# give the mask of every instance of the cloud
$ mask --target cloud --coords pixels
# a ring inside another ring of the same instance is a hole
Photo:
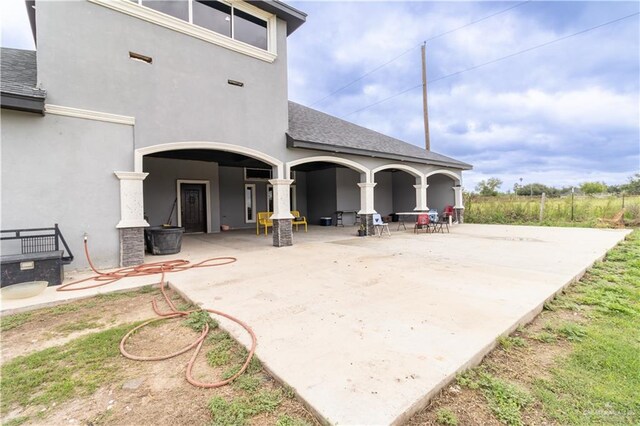
[[[514,179],[534,180],[551,185],[573,184],[588,180],[604,180],[610,184],[623,182],[640,168],[640,41],[639,25],[637,16],[452,77],[429,84],[429,110],[432,147],[435,151],[474,164],[474,171],[465,173],[465,180],[472,183],[494,175],[505,181],[505,189],[512,186]],[[290,80],[290,98],[308,105],[398,55],[420,41],[501,10],[505,4],[485,2],[471,3],[443,2],[385,3],[299,2],[294,5],[309,13],[309,21],[289,39],[289,67],[309,77],[304,85]],[[427,43],[427,57],[429,81],[637,12],[640,6],[633,2],[531,2]],[[351,113],[420,84],[420,50],[416,48],[360,81],[320,102],[314,107],[420,146],[424,144],[421,92],[419,88],[356,113]],[[332,36],[315,37],[328,29]]]

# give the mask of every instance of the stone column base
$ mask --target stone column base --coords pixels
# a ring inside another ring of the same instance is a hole
[[[464,208],[456,208],[455,211],[455,216],[457,220],[457,222],[461,224],[464,223]]]
[[[144,263],[145,244],[144,239],[144,227],[137,227],[135,228],[120,228],[120,266],[123,267],[138,265]]]
[[[292,236],[292,219],[273,219],[273,245],[276,247],[280,247],[289,246],[293,245]]]
[[[370,236],[375,235],[375,228],[373,224],[373,214],[360,214],[361,218],[360,220],[366,225],[365,228],[365,234],[366,236]]]

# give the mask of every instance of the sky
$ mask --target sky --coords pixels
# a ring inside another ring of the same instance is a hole
[[[308,14],[307,22],[288,38],[289,99],[419,146],[424,146],[421,80],[421,43],[426,40],[429,119],[432,151],[469,163],[475,168],[463,174],[464,186],[471,191],[480,180],[496,177],[503,181],[502,190],[512,190],[514,184],[541,183],[552,186],[576,186],[585,181],[603,181],[609,184],[625,183],[640,167],[640,2],[540,1],[515,2],[355,1],[291,1],[287,3]],[[34,49],[22,0],[2,0],[2,46]]]

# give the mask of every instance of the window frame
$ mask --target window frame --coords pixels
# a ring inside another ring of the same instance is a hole
[[[233,8],[238,9],[267,22],[267,50],[252,45],[233,38],[234,27],[232,23],[232,37],[227,36],[197,25],[193,23],[193,0],[188,0],[188,10],[189,22],[142,5],[142,0],[88,0],[88,1],[164,27],[211,43],[264,61],[272,63],[277,57],[277,20],[276,16],[243,1],[239,0],[228,1],[218,0],[232,8],[232,21],[233,19]]]
[[[256,200],[256,184],[244,184],[244,192],[243,196],[244,204],[244,215],[245,223],[256,223],[257,219]],[[248,211],[249,206],[247,204],[247,191],[250,187],[252,190],[251,200],[252,218],[249,218]]]

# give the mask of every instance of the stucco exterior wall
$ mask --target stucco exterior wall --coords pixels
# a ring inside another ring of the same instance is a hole
[[[380,215],[385,216],[394,212],[393,199],[393,192],[392,176],[394,173],[387,171],[377,172],[375,179],[376,183],[374,197],[374,208]]]
[[[393,173],[392,179],[393,197],[393,205],[395,212],[412,212],[416,206],[416,197],[415,188],[412,186],[416,184],[415,177],[407,173],[399,172],[397,173]]]
[[[1,122],[2,155],[1,166],[2,186],[1,229],[48,227],[58,224],[75,257],[73,262],[67,269],[87,268],[83,247],[83,234],[88,233],[90,251],[95,264],[102,267],[116,267],[119,261],[119,235],[116,226],[120,219],[120,205],[119,200],[120,182],[113,172],[117,170],[131,170],[132,162],[133,131],[132,126],[50,115],[42,117],[33,114],[2,110]]]
[[[327,216],[332,216],[337,209],[336,204],[336,173],[334,168],[307,172],[307,198],[308,220],[309,224],[318,225],[320,222],[320,217]]]
[[[38,26],[38,79],[48,93],[47,103],[135,117],[135,148],[180,141],[213,141],[250,147],[277,157],[283,157],[285,150],[285,132],[288,126],[286,51],[286,22],[277,20],[277,58],[272,64],[86,1],[40,1],[36,10]],[[130,51],[153,57],[152,65],[128,58]],[[228,85],[228,79],[244,82],[244,87]]]
[[[300,212],[302,216],[308,216],[307,201],[307,176],[306,172],[296,172],[296,178],[294,184],[296,188],[296,208]]]
[[[209,182],[210,191],[208,195],[210,207],[211,233],[220,232],[220,204],[219,187],[218,164],[213,162],[195,161],[146,157],[144,161],[144,172],[149,173],[144,182],[144,210],[150,225],[155,226],[167,223],[173,205],[178,195],[177,190],[177,179],[196,180],[205,180]],[[173,226],[178,224],[177,202],[169,220]]]
[[[455,204],[453,187],[455,183],[449,176],[439,174],[428,177],[427,199],[429,208],[438,210],[441,213],[446,205],[453,205]]]

